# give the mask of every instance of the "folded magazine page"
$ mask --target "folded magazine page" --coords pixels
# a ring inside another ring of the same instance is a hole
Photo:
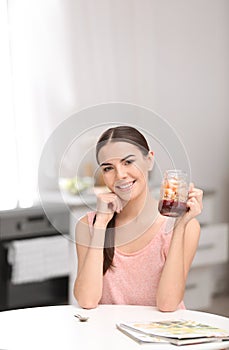
[[[139,343],[168,343],[168,340],[164,339],[162,339],[159,337],[153,336],[142,332],[137,330],[131,329],[122,324],[116,324],[116,327],[123,333]]]
[[[207,342],[229,340],[229,332],[219,328],[209,325],[190,320],[170,320],[166,321],[150,322],[151,321],[143,322],[123,322],[116,325],[118,329],[135,340],[139,342],[169,342],[176,345],[182,345],[203,343]]]

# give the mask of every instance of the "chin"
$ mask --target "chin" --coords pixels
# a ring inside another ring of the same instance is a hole
[[[120,198],[125,201],[128,202],[136,199],[143,193],[136,193],[136,191],[132,190],[134,191],[132,191],[128,193],[117,193],[117,194],[119,197]]]

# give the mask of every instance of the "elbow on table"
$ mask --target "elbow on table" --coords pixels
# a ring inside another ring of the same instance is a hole
[[[73,294],[79,306],[85,309],[93,309],[97,307],[99,303],[98,297],[87,295],[87,293],[79,288],[78,287],[77,283],[75,282],[73,290]]]
[[[98,303],[86,302],[82,301],[81,303],[81,300],[77,300],[78,303],[81,308],[86,309],[95,309],[98,305]]]
[[[98,305],[98,301],[97,301],[90,299],[89,299],[84,296],[85,297],[77,295],[77,293],[74,293],[74,296],[79,306],[85,309],[93,309],[97,307]]]
[[[158,310],[162,312],[173,312],[177,310],[177,306],[175,307],[171,305],[167,304],[169,305],[164,304],[160,305],[161,304],[157,305]]]
[[[162,295],[158,293],[157,297],[156,298],[156,306],[159,311],[164,312],[173,312],[180,308],[180,304],[182,301],[184,296],[184,292],[177,295],[173,295],[170,293],[165,294],[167,295]]]
[[[175,303],[168,300],[169,301],[157,301],[157,305],[156,306],[159,311],[164,312],[173,312],[177,310],[179,303]]]

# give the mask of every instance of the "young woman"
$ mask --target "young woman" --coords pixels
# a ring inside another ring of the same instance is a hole
[[[150,305],[155,306],[162,311],[172,311],[178,308],[184,308],[183,299],[187,275],[197,248],[200,232],[199,222],[194,218],[202,211],[202,191],[190,184],[187,206],[189,210],[176,220],[168,218],[159,214],[157,201],[151,195],[148,185],[148,173],[153,167],[154,158],[145,138],[137,129],[127,126],[112,127],[104,132],[97,143],[96,152],[97,160],[102,172],[104,181],[109,191],[98,195],[96,212],[90,212],[77,223],[76,230],[76,243],[78,259],[78,272],[74,287],[74,294],[80,306],[84,308],[94,308],[99,304],[119,304]]]

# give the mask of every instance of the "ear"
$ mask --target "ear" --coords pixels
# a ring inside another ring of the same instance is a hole
[[[148,171],[151,171],[153,169],[154,163],[154,152],[153,151],[149,151],[148,155],[148,159],[149,165]]]

